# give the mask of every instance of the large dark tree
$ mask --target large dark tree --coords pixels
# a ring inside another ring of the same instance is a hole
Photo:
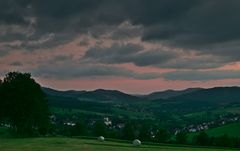
[[[170,138],[171,136],[169,132],[165,129],[160,128],[159,130],[158,128],[158,130],[155,137],[156,141],[159,142],[163,143],[167,142]]]
[[[230,138],[227,134],[220,136],[215,139],[216,145],[219,146],[231,147],[235,145],[232,144],[234,144],[234,140]]]
[[[149,141],[151,139],[150,130],[151,129],[149,125],[150,124],[145,124],[143,123],[141,127],[139,132],[139,136],[140,140],[147,141]]]
[[[1,125],[3,118],[3,108],[2,104],[0,104],[0,125]],[[2,85],[2,80],[0,78],[0,103],[1,103],[1,99],[2,95],[1,97]]]
[[[128,124],[127,122],[122,130],[122,135],[123,139],[130,140],[134,139],[135,137],[134,131],[134,127],[133,127],[132,123],[128,122]]]
[[[199,145],[204,145],[202,146],[206,145],[209,145],[210,143],[210,139],[207,133],[203,131],[199,133],[196,138],[196,143]]]
[[[85,135],[87,130],[86,124],[82,121],[78,121],[80,122],[77,122],[75,126],[72,127],[71,131],[71,135],[74,136],[78,136]],[[104,128],[106,127],[102,128],[105,130]]]
[[[49,125],[49,113],[47,101],[44,94],[41,89],[41,87],[32,77],[31,79],[31,74],[27,73],[13,72],[9,72],[5,77],[0,87],[0,99],[2,119],[3,119],[5,123],[10,125],[10,129],[16,134],[21,135],[32,135],[36,133],[45,134]]]
[[[97,121],[94,125],[94,127],[93,132],[95,136],[105,136],[106,134],[106,127],[103,121]]]
[[[180,144],[186,144],[187,140],[187,133],[183,131],[184,132],[179,132],[176,136],[176,142]]]

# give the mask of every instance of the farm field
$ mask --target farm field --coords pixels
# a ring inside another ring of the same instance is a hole
[[[87,139],[71,138],[62,138],[58,137],[59,138],[6,138],[0,139],[0,150],[3,151],[58,151],[92,151],[228,151],[231,149],[218,149],[214,148],[208,149],[208,148],[184,147],[173,146],[161,145],[144,145],[144,144],[139,147],[137,147],[133,146],[129,141],[129,143],[125,142],[118,142],[110,141],[100,142],[96,140]]]

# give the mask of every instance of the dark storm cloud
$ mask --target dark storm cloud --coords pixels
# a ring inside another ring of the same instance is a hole
[[[0,6],[5,8],[0,10],[0,31],[5,31],[0,38],[0,42],[10,42],[15,40],[19,40],[23,43],[18,48],[23,48],[29,50],[33,50],[41,48],[49,48],[68,42],[72,40],[81,33],[88,33],[87,29],[91,26],[94,25],[91,20],[95,21],[91,14],[91,10],[96,8],[101,1],[87,0],[82,1],[74,0],[70,2],[63,0],[50,0],[52,1],[44,0],[39,1],[37,0],[2,0]],[[39,43],[39,39],[42,39],[50,34],[54,34],[55,35],[52,40],[47,41],[43,43]],[[93,11],[94,17],[98,12]],[[14,18],[11,16],[17,16]],[[11,21],[8,20],[11,19]]]
[[[2,57],[8,54],[8,51],[2,50],[0,50],[0,57]]]
[[[233,59],[230,59],[227,57],[220,56],[222,57],[214,56],[200,56],[202,55],[190,58],[185,58],[177,57],[169,61],[164,64],[159,65],[159,67],[165,68],[182,69],[202,69],[217,68],[222,66],[231,61]]]
[[[240,75],[240,71],[238,70],[218,70],[204,71],[200,71],[193,70],[189,71],[177,71],[173,72],[165,73],[162,75],[165,79],[170,80],[177,80],[194,81],[216,80],[227,79],[239,79]]]
[[[124,20],[131,19],[134,23],[139,24],[144,24],[148,25],[157,23],[175,18],[182,15],[186,10],[190,9],[195,2],[184,0],[181,1],[175,0],[170,1],[166,0],[162,0],[158,1],[154,0],[150,1],[144,0],[131,0],[133,1],[125,0],[73,0],[69,1],[65,0],[40,0],[2,0],[1,5],[4,9],[1,10],[1,14],[5,15],[1,19],[6,22],[10,17],[13,21],[14,19],[12,14],[18,18],[24,18],[27,13],[30,12],[41,20],[48,21],[45,25],[43,24],[39,24],[43,27],[51,22],[55,24],[51,26],[55,28],[48,27],[48,29],[56,30],[63,29],[67,23],[63,24],[64,25],[56,24],[64,20],[70,21],[75,17],[80,19],[75,21],[82,25],[87,26],[97,23],[102,23],[115,24],[123,21]],[[14,23],[17,23],[19,19],[15,19]],[[24,9],[29,8],[30,10]],[[52,21],[49,19],[53,19]]]
[[[187,0],[130,0],[73,0],[69,1],[65,0],[13,0],[2,0],[0,6],[3,8],[0,10],[1,18],[1,22],[8,23],[19,23],[25,20],[24,17],[31,16],[35,16],[38,20],[37,28],[41,31],[50,32],[60,32],[71,29],[70,27],[76,27],[72,29],[77,31],[86,30],[85,28],[100,24],[117,25],[126,20],[130,20],[133,24],[142,25],[145,27],[145,33],[143,36],[143,40],[160,39],[167,39],[175,37],[181,37],[183,43],[188,41],[189,39],[191,44],[203,44],[215,42],[220,42],[239,38],[239,32],[238,28],[240,23],[239,18],[240,9],[239,11],[240,2],[237,0],[214,0],[210,1],[206,0],[195,0],[191,1]],[[181,39],[175,39],[178,43]]]
[[[143,50],[144,49],[142,45],[127,43],[129,44],[121,44],[115,43],[110,47],[105,48],[96,46],[97,47],[93,47],[87,50],[83,58],[87,60],[103,62],[104,63],[124,63],[130,61],[129,58],[130,57]]]
[[[110,38],[114,39],[115,40],[121,39],[125,39],[134,37],[141,36],[141,28],[137,27],[138,28],[119,28],[117,29],[113,32],[112,33]]]
[[[210,44],[228,41],[235,40],[240,38],[240,31],[238,27],[240,26],[240,1],[236,0],[214,0],[210,1],[206,0],[195,0],[191,1],[187,0],[130,0],[73,0],[69,1],[65,0],[10,0],[1,0],[0,19],[0,23],[11,24],[19,24],[23,22],[28,22],[25,17],[33,16],[37,18],[36,30],[43,33],[54,33],[74,31],[77,32],[87,32],[92,27],[99,24],[112,25],[118,25],[124,21],[128,20],[135,25],[143,25],[144,29],[143,40],[166,40],[169,44],[196,48],[205,46]]]
[[[132,38],[139,37],[142,35],[143,29],[141,25],[133,25],[128,21],[124,21],[124,20],[118,25],[109,25],[105,24],[101,25],[101,24],[99,25],[97,24],[92,27],[91,27],[88,29],[88,33],[93,37],[99,39],[103,38],[102,37],[111,39],[116,40],[128,40]]]
[[[73,56],[71,55],[58,55],[54,57],[53,60],[56,61],[65,61],[73,58]]]
[[[21,63],[22,62],[16,61],[9,64],[11,66],[23,66],[23,64]]]
[[[46,78],[63,79],[84,78],[102,77],[106,76],[125,77],[129,78],[145,80],[150,79],[155,79],[160,77],[161,75],[157,73],[139,73],[129,70],[122,68],[117,67],[100,65],[81,64],[75,65],[77,64],[67,63],[69,64],[64,63],[64,65],[42,65],[36,68],[33,72],[34,76],[42,77]]]
[[[7,22],[7,19],[11,18],[13,21],[14,19],[12,14],[18,18],[23,18],[29,16],[33,16],[37,17],[38,21],[37,27],[40,30],[50,32],[56,32],[63,31],[67,29],[69,30],[69,27],[75,27],[74,30],[81,30],[81,28],[75,28],[78,27],[86,27],[93,26],[99,24],[105,24],[109,25],[118,24],[125,20],[129,20],[136,24],[150,25],[165,21],[170,20],[179,16],[186,11],[191,8],[194,2],[185,1],[178,1],[176,0],[172,1],[164,0],[158,1],[134,0],[130,1],[126,0],[73,0],[69,1],[65,0],[40,0],[13,0],[9,1],[7,0],[3,0],[1,6],[5,8],[1,10],[1,14],[4,14],[4,17],[0,17],[2,22]],[[19,23],[18,19],[12,23]]]
[[[147,50],[141,45],[128,43],[129,44],[121,44],[115,43],[109,47],[100,47],[96,46],[88,49],[82,59],[86,61],[99,63],[110,64],[132,63],[138,66],[153,66],[162,68],[185,69],[200,69],[215,68],[220,67],[229,62],[234,58],[232,58],[222,56],[204,55],[198,54],[194,57],[186,57],[181,53],[171,50],[163,50],[159,49]]]
[[[5,45],[0,45],[0,58],[6,56],[10,53],[11,49],[11,48]]]
[[[85,38],[83,39],[79,42],[80,47],[81,46],[88,46],[89,44],[89,39]]]
[[[203,1],[197,5],[192,5],[192,7],[181,16],[168,21],[162,22],[145,27],[144,33],[142,39],[147,41],[156,40],[170,46],[188,49],[194,49],[204,53],[219,55],[224,55],[233,56],[239,52],[238,49],[229,52],[227,42],[236,41],[240,41],[240,29],[238,28],[240,25],[240,11],[239,7],[240,5],[240,1],[236,0],[232,0],[228,1],[224,0]],[[217,48],[221,43],[221,51]]]
[[[26,22],[24,18],[24,9],[25,9],[27,5],[25,4],[28,4],[24,2],[24,0],[15,1],[11,0],[1,0],[0,3],[0,24],[25,24]]]
[[[0,47],[0,57],[2,57],[8,54],[9,52],[4,48],[6,47]]]
[[[176,57],[178,55],[174,53],[175,52],[156,50],[150,50],[137,54],[134,56],[133,57],[132,61],[135,65],[140,66],[157,66],[163,64],[172,59]]]
[[[150,72],[140,73],[127,69],[115,66],[104,65],[79,62],[79,60],[73,58],[73,55],[57,55],[47,60],[42,64],[33,69],[32,72],[34,76],[47,78],[60,79],[64,80],[82,78],[99,78],[107,76],[112,77],[122,77],[134,79],[144,80],[160,78],[162,74],[155,72]]]
[[[191,60],[175,62],[170,60],[177,55],[172,52],[160,51],[137,51],[133,53],[125,52],[121,49],[121,53],[117,51],[112,52],[108,50],[106,55],[103,49],[100,55],[98,50],[103,48],[92,48],[86,53],[85,57],[89,59],[96,60],[103,63],[120,63],[131,62],[138,66],[154,65],[155,66],[179,68],[207,68],[218,67],[229,62],[239,61],[240,25],[240,0],[134,0],[73,0],[69,1],[65,0],[0,0],[0,42],[8,42],[20,40],[21,44],[13,47],[12,49],[23,48],[29,50],[35,50],[41,48],[51,48],[71,41],[80,34],[88,34],[96,38],[109,32],[113,40],[126,39],[129,37],[140,36],[143,41],[154,41],[172,48],[184,48],[184,50],[193,49],[203,54],[212,54],[218,56],[218,60],[208,60],[212,63],[196,60]],[[128,28],[130,27],[119,28],[119,25],[126,21],[136,28]],[[127,53],[129,56],[123,54]]]
[[[138,66],[142,66],[157,65],[164,63],[169,60],[174,58],[178,55],[170,51],[152,50],[145,51],[143,46],[136,44],[130,44],[132,43],[124,44],[119,44],[115,43],[110,47],[104,48],[100,47],[96,47],[88,49],[83,57],[83,59],[90,61],[103,63],[110,64],[128,63],[132,63]]]

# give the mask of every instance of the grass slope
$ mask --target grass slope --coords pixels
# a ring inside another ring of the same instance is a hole
[[[231,124],[225,125],[218,127],[206,130],[205,132],[210,136],[216,137],[221,136],[225,134],[226,134],[231,137],[240,137],[240,123],[233,123]],[[193,139],[193,137],[198,135],[200,133],[198,132],[194,133],[190,133],[188,136],[189,141]]]
[[[183,147],[165,146],[147,145],[143,145],[140,147],[135,147],[129,143],[116,142],[110,141],[100,142],[96,140],[83,139],[65,138],[24,138],[14,139],[11,138],[7,139],[0,139],[0,151],[78,151],[131,151],[223,151],[227,150],[230,151],[229,149],[217,149],[197,148]]]
[[[232,123],[234,124],[230,124],[215,128],[207,130],[206,133],[211,136],[220,136],[226,134],[230,136],[236,137],[240,137],[240,123]]]

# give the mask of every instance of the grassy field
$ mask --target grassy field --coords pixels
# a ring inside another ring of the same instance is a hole
[[[230,136],[236,137],[240,137],[240,123],[232,123],[234,124],[230,124],[215,128],[207,130],[206,133],[210,136],[220,136],[226,134]]]
[[[17,139],[9,138],[0,138],[0,151],[231,151],[228,149],[217,149],[213,148],[211,149],[203,148],[179,147],[175,146],[157,145],[144,145],[144,144],[139,147],[134,147],[131,143],[110,141],[100,142],[96,140],[87,139],[71,138],[21,138]]]
[[[214,128],[206,130],[205,132],[210,136],[212,136],[216,137],[221,136],[225,134],[229,135],[227,136],[236,137],[240,137],[240,123],[231,123],[233,124],[229,124]],[[189,140],[194,139],[192,138],[200,133],[198,132],[196,133],[190,133],[188,136]]]
[[[215,111],[217,113],[231,113],[240,114],[240,105],[235,105],[228,107],[224,107],[220,108]]]
[[[54,113],[58,115],[70,116],[71,115],[77,114],[92,115],[107,116],[109,116],[109,114],[106,114],[97,112],[89,111],[78,109],[71,109],[71,110],[55,107],[51,107],[50,109],[52,113]]]

